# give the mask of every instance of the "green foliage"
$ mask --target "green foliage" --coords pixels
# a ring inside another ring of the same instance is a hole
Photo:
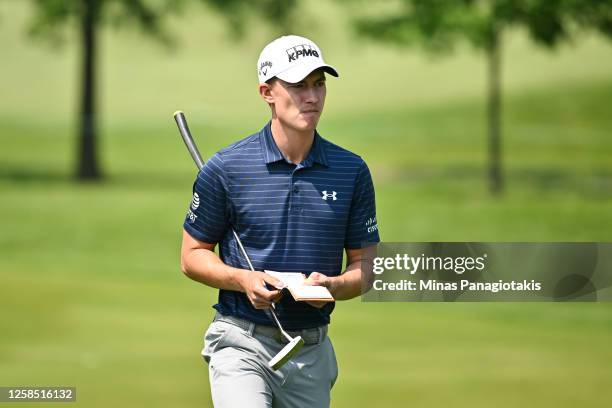
[[[205,2],[224,15],[228,23],[235,38],[240,38],[244,36],[245,30],[245,22],[249,15],[254,14],[258,15],[265,21],[273,26],[276,25],[281,32],[289,32],[292,25],[292,13],[296,9],[298,0],[253,0],[249,1],[241,0],[200,0]]]
[[[64,25],[78,24],[87,10],[93,15],[96,26],[109,24],[115,27],[134,24],[146,33],[166,44],[171,43],[171,38],[168,32],[163,26],[162,21],[164,17],[174,11],[178,11],[180,7],[173,7],[174,2],[167,0],[153,2],[145,0],[76,0],[72,1],[56,0],[33,0],[36,12],[30,27],[30,33],[36,37],[48,40],[55,44],[59,44],[64,40],[62,29]]]
[[[189,1],[185,0],[89,0],[32,0],[35,5],[36,13],[30,27],[30,33],[35,37],[49,42],[55,45],[61,44],[64,39],[62,28],[66,25],[77,24],[88,7],[94,15],[94,23],[98,26],[109,25],[115,28],[134,25],[145,33],[167,45],[173,44],[172,37],[162,22],[171,15],[181,14]],[[262,20],[272,25],[277,25],[279,29],[287,31],[291,25],[291,15],[297,4],[297,0],[255,0],[251,1],[243,0],[201,0],[193,2],[209,6],[224,16],[235,39],[244,37],[246,20],[253,14],[260,16]]]
[[[356,31],[361,35],[380,41],[404,45],[410,45],[417,42],[421,43],[428,49],[434,51],[450,50],[458,40],[466,40],[477,48],[485,48],[491,45],[495,40],[496,33],[506,27],[517,26],[525,28],[533,41],[541,45],[552,47],[562,40],[571,38],[575,30],[594,30],[608,37],[612,37],[612,1],[582,0],[490,0],[486,1],[466,0],[402,0],[394,13],[382,17],[362,16],[357,18],[355,22]]]
[[[486,53],[488,65],[488,105],[487,116],[489,131],[489,181],[491,193],[497,194],[503,190],[501,163],[501,130],[500,126],[501,108],[501,83],[500,64],[502,32],[511,26],[525,28],[533,42],[551,48],[560,42],[572,38],[575,31],[595,30],[608,37],[612,37],[612,1],[584,0],[406,0],[402,0],[394,12],[383,16],[359,17],[353,24],[360,35],[384,42],[393,43],[404,46],[419,43],[432,52],[450,51],[456,43],[463,40]]]
[[[101,26],[109,24],[116,27],[122,25],[138,27],[148,35],[169,46],[175,42],[162,23],[170,15],[182,10],[186,0],[78,0],[71,1],[54,0],[33,0],[36,12],[29,31],[36,37],[44,39],[56,45],[61,44],[66,25],[76,25],[80,30],[82,48],[82,68],[80,134],[76,177],[82,180],[98,180],[103,176],[97,158],[96,93],[96,66],[97,33]],[[227,18],[235,38],[243,36],[247,11],[254,9],[261,11],[261,15],[270,22],[287,24],[289,15],[297,1],[263,0],[252,1],[240,0],[201,0],[200,3],[208,3]]]

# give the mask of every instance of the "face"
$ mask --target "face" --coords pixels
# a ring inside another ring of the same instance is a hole
[[[321,115],[325,101],[326,93],[325,75],[322,69],[317,69],[311,73],[301,81],[297,83],[290,83],[277,79],[270,85],[266,84],[260,85],[260,92],[264,100],[273,106],[273,113],[283,125],[293,128],[300,131],[315,130]]]

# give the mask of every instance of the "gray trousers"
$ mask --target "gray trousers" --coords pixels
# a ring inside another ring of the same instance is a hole
[[[219,408],[309,407],[307,408],[330,407],[330,392],[336,380],[338,373],[336,357],[329,337],[325,336],[319,344],[306,345],[287,363],[277,371],[273,371],[266,363],[285,346],[274,338],[254,332],[254,324],[247,330],[225,321],[213,321],[205,333],[205,344],[201,354],[209,365],[209,377],[214,407]]]

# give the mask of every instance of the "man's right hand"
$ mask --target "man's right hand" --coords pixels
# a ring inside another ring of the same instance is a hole
[[[256,272],[248,270],[243,270],[246,272],[242,280],[241,285],[243,290],[246,294],[253,306],[257,309],[268,309],[272,303],[280,299],[281,295],[281,291],[284,287],[281,281],[263,272]],[[276,288],[276,290],[268,290],[266,287],[266,283]]]

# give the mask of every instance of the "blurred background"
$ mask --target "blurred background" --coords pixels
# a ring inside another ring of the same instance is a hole
[[[200,356],[204,332],[212,318],[216,291],[184,278],[179,267],[180,235],[196,172],[175,127],[172,112],[183,109],[204,157],[264,126],[270,112],[257,93],[256,59],[263,45],[288,31],[312,38],[342,76],[328,80],[328,96],[319,131],[324,137],[361,155],[370,165],[376,188],[379,225],[383,241],[611,241],[612,235],[612,73],[611,9],[609,1],[332,1],[124,1],[0,0],[0,386],[77,386],[77,406],[211,407],[206,366]],[[569,407],[605,407],[612,398],[609,379],[612,374],[612,307],[605,303],[430,303],[362,303],[357,299],[339,304],[332,318],[331,332],[341,371],[331,399],[334,407],[374,406]]]

